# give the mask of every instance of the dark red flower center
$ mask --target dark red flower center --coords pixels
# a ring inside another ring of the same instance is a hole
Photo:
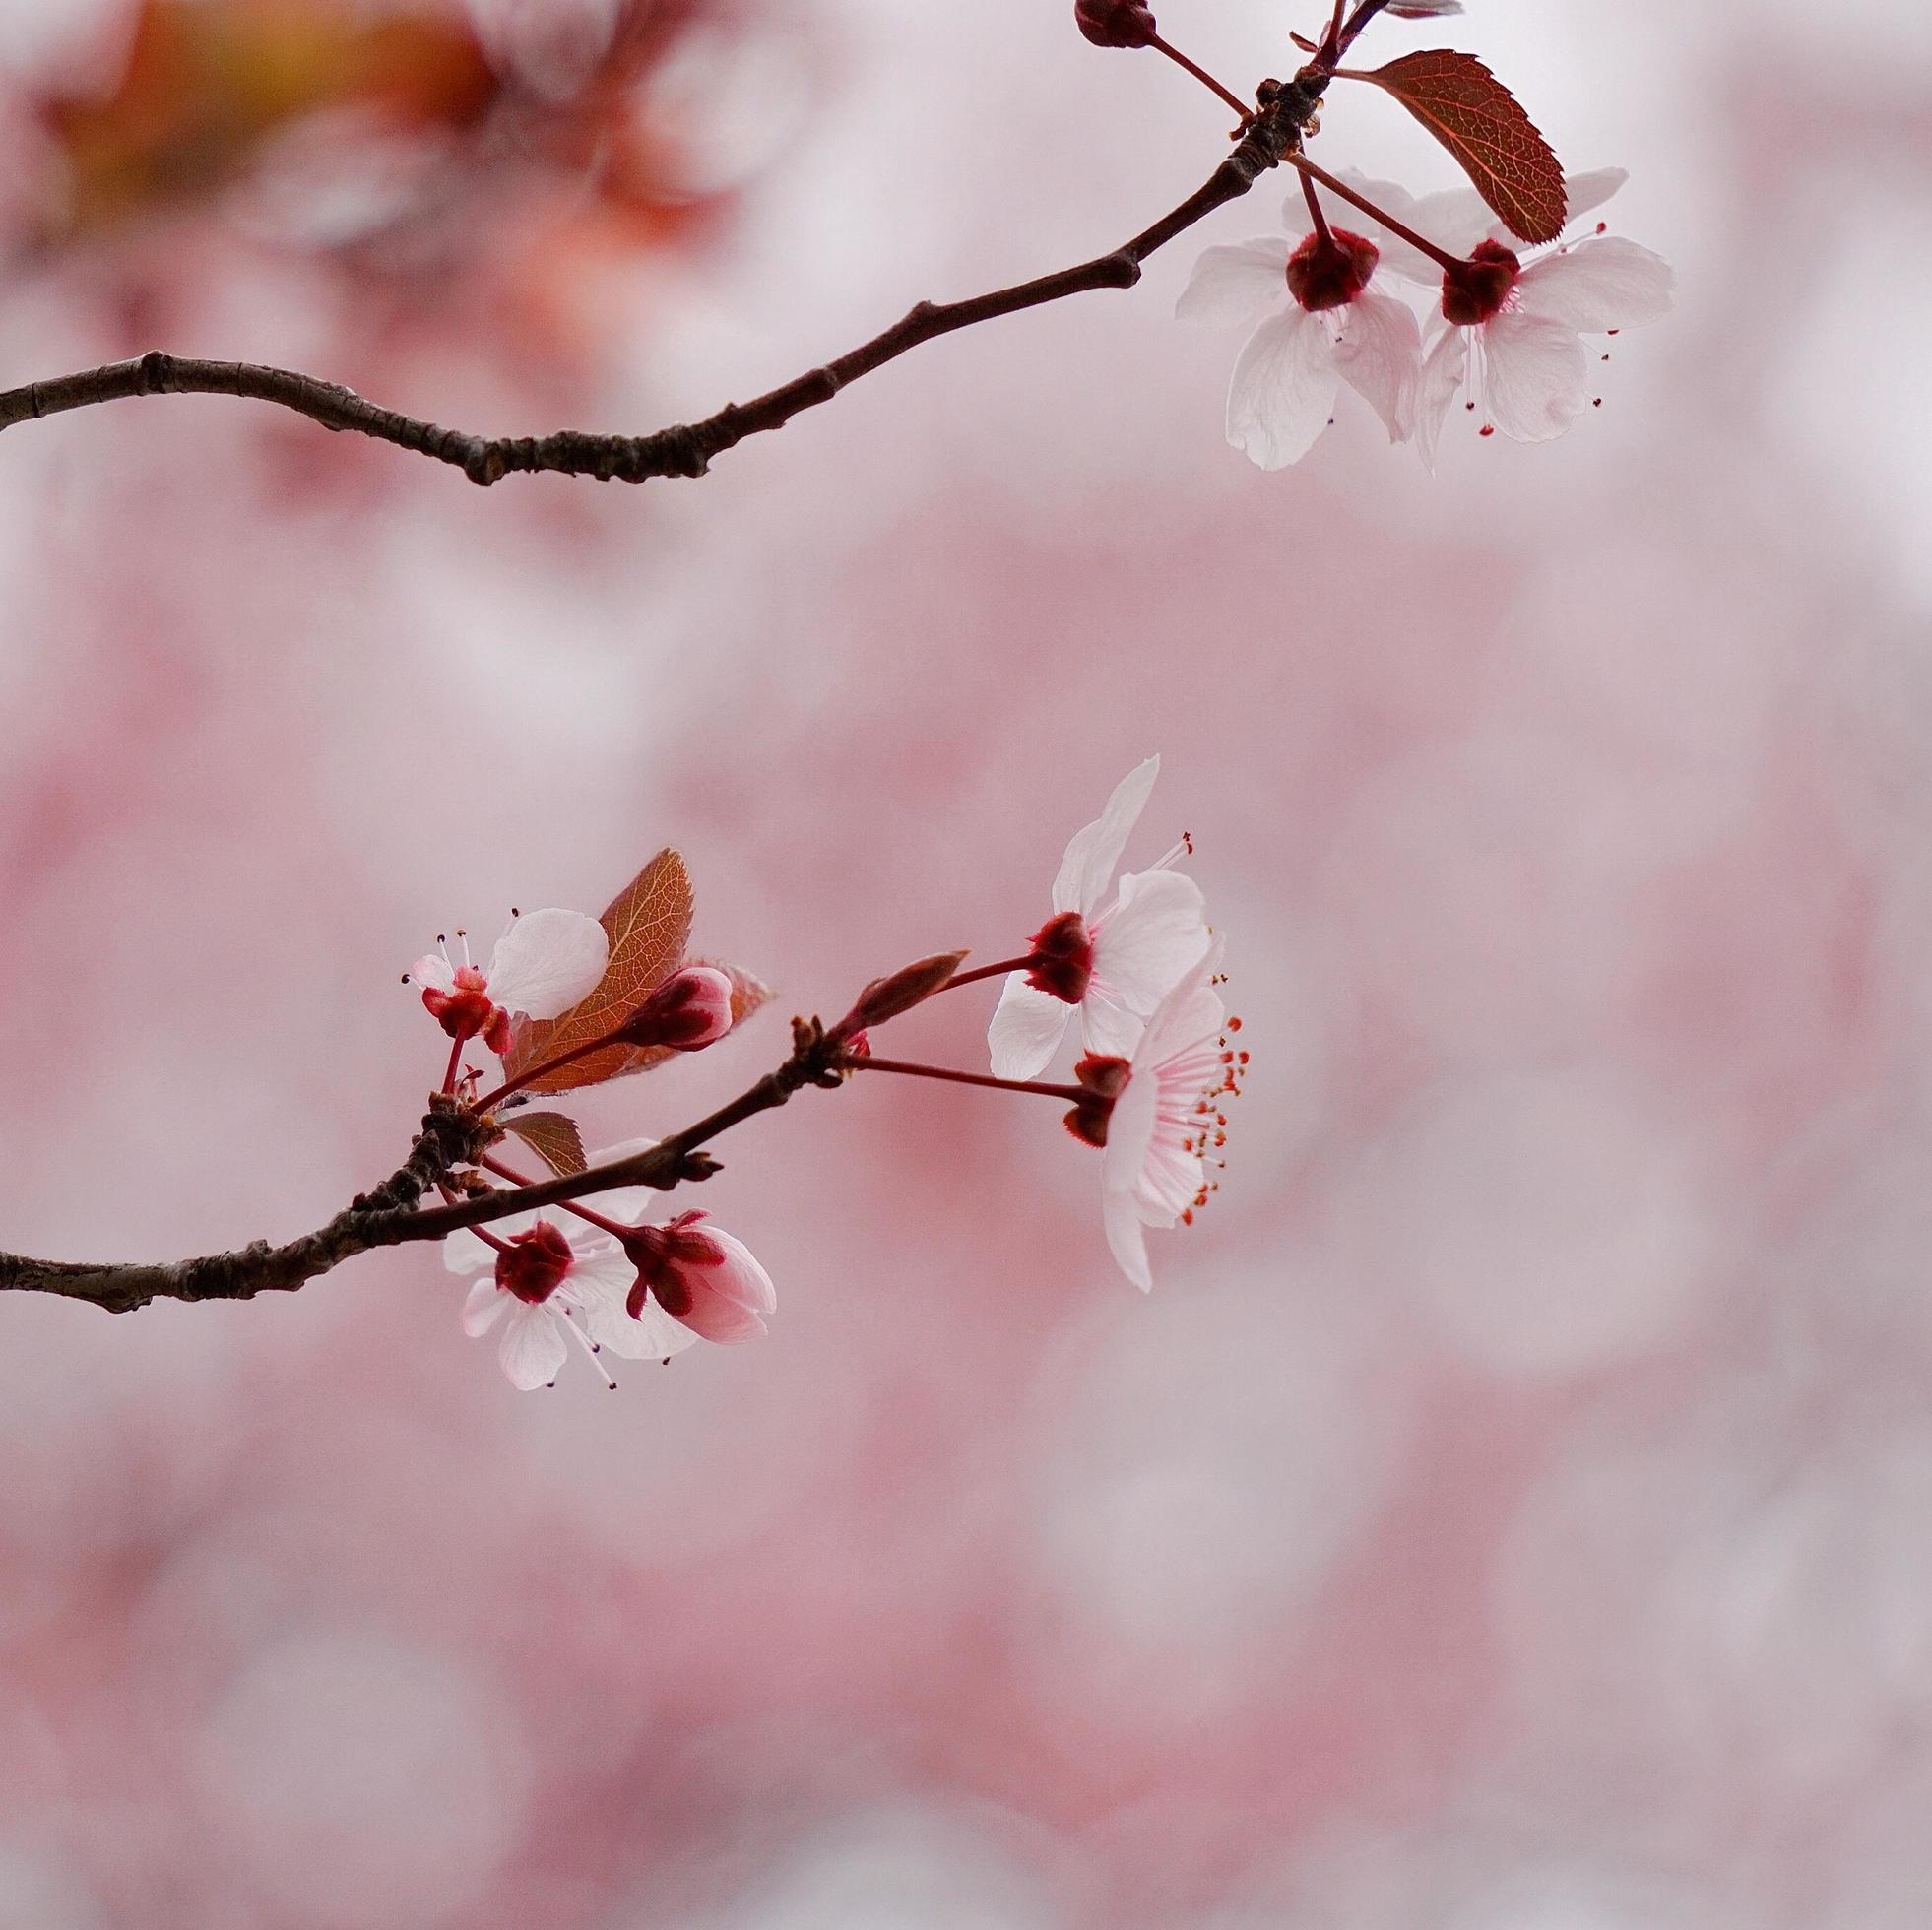
[[[1093,971],[1093,942],[1084,919],[1075,911],[1056,915],[1032,937],[1032,966],[1027,975],[1027,984],[1070,1004],[1078,1004],[1086,994]]]
[[[1332,228],[1327,236],[1318,232],[1309,234],[1290,256],[1286,271],[1289,290],[1301,306],[1313,312],[1344,306],[1357,298],[1368,286],[1379,260],[1379,249],[1367,238],[1342,228]]]
[[[512,1238],[496,1259],[495,1278],[497,1286],[531,1305],[543,1304],[552,1295],[569,1271],[574,1256],[565,1236],[548,1222],[540,1222],[534,1229]]]
[[[1105,1148],[1115,1102],[1127,1085],[1131,1070],[1128,1060],[1115,1056],[1089,1054],[1080,1060],[1073,1070],[1084,1095],[1064,1117],[1065,1126],[1074,1136],[1097,1148]]]
[[[701,1229],[707,1214],[695,1209],[661,1227],[638,1226],[621,1238],[626,1255],[638,1272],[625,1304],[631,1319],[641,1318],[646,1299],[654,1297],[665,1312],[676,1318],[690,1312],[695,1292],[688,1271],[721,1266],[726,1258],[725,1249],[716,1238]]]
[[[1441,310],[1448,321],[1458,326],[1474,326],[1486,322],[1502,310],[1522,273],[1519,257],[1498,242],[1484,241],[1474,251],[1470,259],[1445,270]]]

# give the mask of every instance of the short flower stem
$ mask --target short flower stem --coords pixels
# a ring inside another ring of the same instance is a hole
[[[574,1214],[604,1231],[619,1238],[635,1229],[614,1221],[588,1207],[569,1201],[557,1202],[564,1211]],[[485,1153],[479,1161],[483,1167],[521,1188],[537,1184],[531,1177],[520,1173]]]
[[[481,1114],[491,1110],[507,1097],[558,1068],[612,1046],[615,1041],[614,1034],[598,1038],[531,1067],[475,1102],[472,1110]]]
[[[1316,194],[1314,181],[1306,171],[1300,176],[1308,207],[1318,232],[1324,244],[1333,245],[1333,238],[1324,213]]]
[[[454,1093],[462,1052],[466,1041],[459,1037],[453,1041],[445,1076],[441,1090],[445,1095]]]
[[[1256,117],[1256,109],[1158,35],[1154,34],[1146,42],[1209,89],[1241,116],[1244,127]]]
[[[1459,259],[1423,237],[1298,152],[1289,152],[1282,159],[1302,172],[1305,178],[1318,181],[1339,197],[1376,219],[1385,229],[1403,239],[1443,267],[1447,273],[1462,266]]]
[[[1029,1081],[1018,1081],[869,1056],[858,1056],[843,1061],[844,1068],[851,1071],[869,1070],[889,1072],[986,1088],[1046,1096],[1076,1104],[1090,1100],[1094,1096],[1083,1087]]]
[[[1342,25],[1347,0],[1334,0],[1333,12],[1329,28],[1321,43],[1320,53],[1324,58],[1331,59],[1339,57]]]
[[[991,978],[1032,969],[1038,962],[1037,955],[1029,954],[1021,957],[987,965],[964,973],[956,974],[938,989],[943,992],[956,989]]]

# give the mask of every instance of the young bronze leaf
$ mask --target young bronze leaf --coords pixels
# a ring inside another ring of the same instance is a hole
[[[612,1032],[682,961],[693,913],[692,889],[680,853],[668,849],[658,852],[600,918],[610,941],[610,957],[604,977],[588,997],[552,1021],[520,1021],[504,1065],[508,1077]],[[555,1093],[600,1083],[634,1068],[626,1062],[637,1055],[620,1045],[589,1055],[532,1082],[529,1090]]]
[[[587,1161],[579,1128],[575,1122],[563,1114],[554,1112],[522,1112],[509,1115],[502,1123],[507,1130],[524,1140],[558,1175],[572,1175],[586,1171]]]
[[[1508,89],[1475,57],[1452,49],[1415,52],[1361,76],[1389,92],[1453,155],[1483,198],[1514,235],[1530,243],[1553,242],[1562,232],[1568,211],[1562,167],[1552,149]]]

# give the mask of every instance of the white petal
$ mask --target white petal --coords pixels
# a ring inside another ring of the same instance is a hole
[[[519,1304],[506,1321],[498,1352],[499,1362],[508,1380],[521,1390],[532,1390],[553,1382],[567,1356],[568,1344],[559,1322],[563,1317],[544,1305],[528,1306]]]
[[[446,993],[454,989],[454,969],[448,960],[438,952],[419,957],[410,968],[409,979],[417,989]]]
[[[1130,1282],[1145,1292],[1151,1291],[1152,1281],[1146,1251],[1143,1227],[1130,1193],[1107,1191],[1103,1195],[1103,1222],[1110,1249],[1122,1270]]]
[[[712,1225],[703,1230],[723,1249],[725,1257],[721,1266],[690,1269],[685,1277],[692,1291],[692,1305],[678,1318],[702,1337],[719,1344],[736,1344],[763,1337],[767,1333],[766,1319],[776,1308],[776,1293],[768,1274],[741,1242]]]
[[[1227,410],[1227,439],[1265,471],[1287,467],[1308,453],[1329,421],[1339,384],[1334,343],[1325,320],[1297,306],[1289,313],[1262,323],[1242,351],[1231,381]]]
[[[1423,365],[1416,396],[1414,427],[1419,451],[1426,468],[1434,473],[1440,435],[1449,410],[1463,388],[1467,371],[1467,335],[1462,328],[1446,326],[1433,344]]]
[[[1108,1140],[1102,1155],[1102,1192],[1110,1199],[1118,1195],[1129,1200],[1139,1187],[1158,1122],[1159,1100],[1158,1082],[1149,1069],[1142,1069],[1131,1076],[1117,1100],[1109,1122]]]
[[[1066,848],[1053,887],[1052,902],[1056,913],[1075,911],[1091,917],[1111,881],[1127,839],[1142,813],[1161,765],[1158,753],[1134,768],[1115,787],[1100,816],[1073,835]]]
[[[581,1305],[588,1308],[614,1295],[620,1308],[635,1278],[636,1269],[614,1240],[605,1235],[579,1252],[569,1270],[568,1280]],[[605,1200],[600,1194],[598,1203],[601,1211]]]
[[[1130,1059],[1145,1029],[1145,1011],[1135,1011],[1116,990],[1097,975],[1091,981],[1080,1006],[1083,1046],[1090,1053]]]
[[[586,1325],[593,1338],[619,1358],[635,1360],[667,1359],[697,1343],[698,1335],[664,1312],[655,1300],[647,1300],[638,1319],[630,1318],[621,1299],[613,1303],[601,1299],[586,1311]]]
[[[1210,941],[1201,890],[1192,878],[1169,869],[1125,876],[1121,881],[1118,904],[1094,929],[1094,974],[1143,1020],[1204,954]]]
[[[1592,238],[1541,259],[1525,270],[1516,288],[1520,312],[1552,319],[1585,332],[1601,332],[1647,325],[1661,318],[1672,306],[1673,268],[1663,258],[1622,237]]]
[[[1285,272],[1291,248],[1285,237],[1259,237],[1244,244],[1209,247],[1201,254],[1174,311],[1179,319],[1214,325],[1253,325],[1289,300]]]
[[[1345,311],[1344,333],[1336,354],[1341,377],[1369,402],[1383,420],[1392,442],[1405,440],[1412,433],[1422,362],[1420,327],[1408,303],[1370,291],[1358,296]]]
[[[1226,949],[1222,935],[1216,933],[1196,966],[1176,985],[1153,1011],[1134,1057],[1136,1067],[1156,1065],[1191,1044],[1220,1034],[1225,1017],[1225,1006],[1214,985]]]
[[[1564,323],[1508,309],[1483,326],[1480,333],[1486,379],[1483,393],[1490,421],[1505,434],[1522,443],[1547,440],[1564,433],[1588,404],[1588,360],[1577,330]]]
[[[608,960],[609,939],[599,922],[582,914],[551,908],[532,912],[514,920],[496,945],[485,975],[489,996],[502,1008],[541,1019],[553,1018],[588,996],[603,976]]]
[[[1009,975],[988,1033],[993,1074],[999,1078],[1032,1079],[1047,1067],[1058,1049],[1074,1010],[1067,1002],[1028,986],[1022,974]]]
[[[495,1252],[472,1230],[465,1228],[451,1233],[442,1243],[443,1261],[447,1270],[461,1274],[473,1273],[485,1266],[494,1267]]]
[[[467,1337],[477,1338],[489,1330],[515,1297],[498,1288],[492,1278],[474,1283],[467,1294],[462,1314],[462,1328]]]

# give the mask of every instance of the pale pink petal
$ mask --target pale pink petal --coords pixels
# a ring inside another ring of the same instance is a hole
[[[1225,1023],[1225,1005],[1214,984],[1226,949],[1222,935],[1216,933],[1195,967],[1174,987],[1155,1008],[1134,1056],[1136,1066],[1157,1065],[1179,1051],[1202,1040],[1218,1037]]]
[[[1588,361],[1578,331],[1565,323],[1507,309],[1480,329],[1485,377],[1484,395],[1489,420],[1503,433],[1520,442],[1540,442],[1563,434],[1589,403]]]
[[[462,1328],[467,1337],[477,1338],[489,1330],[515,1297],[496,1287],[494,1278],[475,1282],[468,1292],[462,1312]]]
[[[1449,411],[1464,385],[1467,369],[1467,335],[1462,328],[1445,327],[1434,343],[1424,362],[1418,386],[1415,410],[1415,430],[1418,449],[1426,468],[1434,472],[1440,435]]]
[[[1102,1191],[1107,1200],[1119,1196],[1130,1200],[1137,1188],[1153,1142],[1158,1120],[1159,1098],[1158,1082],[1149,1068],[1136,1069],[1115,1103],[1109,1123],[1107,1143],[1102,1154]]]
[[[1521,313],[1552,319],[1583,332],[1603,332],[1646,325],[1659,319],[1672,308],[1673,268],[1663,258],[1623,237],[1587,239],[1568,249],[1548,255],[1525,270],[1517,286],[1517,305]]]
[[[1082,1043],[1088,1053],[1130,1059],[1145,1027],[1145,1011],[1137,1011],[1111,986],[1096,973],[1081,1001]]]
[[[559,1323],[561,1317],[545,1305],[516,1304],[505,1323],[497,1357],[506,1376],[519,1390],[532,1390],[552,1383],[567,1357],[568,1343]]]
[[[628,1315],[622,1297],[613,1302],[601,1296],[586,1309],[585,1322],[592,1338],[620,1359],[664,1361],[698,1343],[699,1335],[664,1312],[655,1300],[646,1300],[637,1319]]]
[[[1158,870],[1122,877],[1117,905],[1093,929],[1094,972],[1130,1011],[1143,1019],[1204,955],[1210,941],[1201,890],[1192,878],[1176,871]]]
[[[1176,318],[1212,325],[1253,325],[1289,300],[1285,272],[1291,246],[1283,236],[1256,238],[1242,245],[1212,246],[1203,252],[1175,307]]]
[[[635,1278],[636,1269],[614,1240],[604,1236],[578,1250],[569,1271],[568,1281],[582,1305],[587,1308],[614,1294],[620,1308]],[[601,1195],[597,1202],[599,1210],[604,1209],[605,1201]]]
[[[703,1338],[719,1344],[732,1344],[763,1337],[767,1333],[766,1317],[776,1309],[776,1293],[768,1274],[741,1242],[708,1224],[703,1232],[725,1250],[725,1260],[720,1266],[683,1268],[682,1277],[693,1293],[692,1306],[677,1319]]]
[[[1110,1249],[1126,1277],[1143,1292],[1151,1292],[1152,1280],[1147,1254],[1143,1227],[1130,1193],[1107,1192],[1103,1198],[1103,1223]]]
[[[1243,349],[1232,377],[1227,406],[1227,438],[1258,467],[1269,472],[1285,468],[1307,454],[1329,422],[1339,384],[1334,339],[1324,318],[1298,307],[1262,323]]]
[[[1066,848],[1053,887],[1052,902],[1055,913],[1075,912],[1091,917],[1112,878],[1127,839],[1141,815],[1159,771],[1160,759],[1157,753],[1134,768],[1116,786],[1099,817],[1075,833]]]
[[[448,960],[439,953],[430,953],[419,958],[410,968],[409,977],[411,984],[419,989],[446,993],[454,989],[455,982],[454,969]]]
[[[608,961],[609,940],[600,922],[582,914],[551,908],[533,912],[513,920],[494,949],[485,975],[490,998],[505,1009],[539,1019],[553,1018],[588,996],[602,978]]]
[[[1066,1002],[1027,985],[1022,974],[1009,975],[988,1031],[992,1070],[997,1078],[1033,1079],[1051,1062],[1075,1009]]]
[[[1340,376],[1374,408],[1387,429],[1391,442],[1406,440],[1413,430],[1422,360],[1420,329],[1414,312],[1406,302],[1371,291],[1359,295],[1345,311],[1344,332],[1336,354]]]

